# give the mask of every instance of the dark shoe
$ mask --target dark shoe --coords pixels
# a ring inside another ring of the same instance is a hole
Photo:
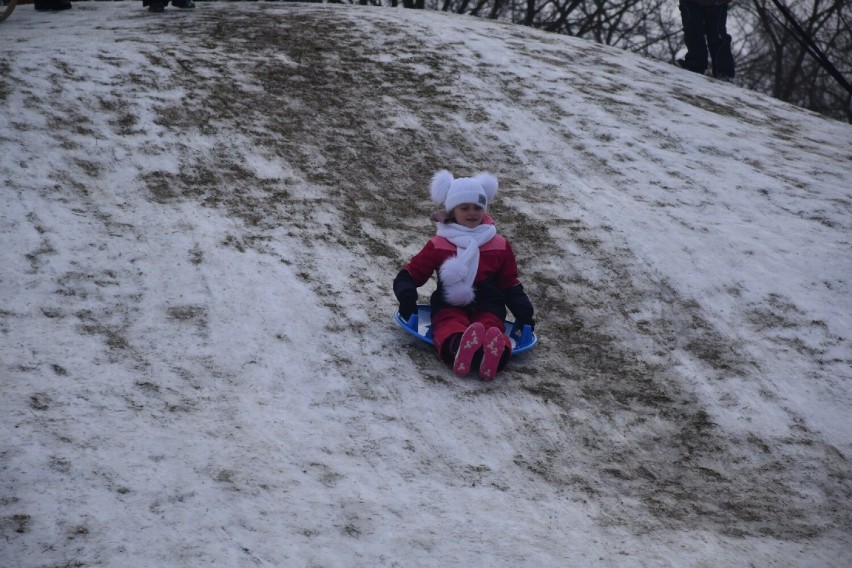
[[[150,12],[161,13],[165,11],[165,7],[166,3],[162,0],[151,0],[149,4],[149,8]]]
[[[690,67],[685,59],[677,59],[676,62],[678,66],[686,70],[700,74],[704,74],[706,70],[701,70]]]
[[[442,347],[440,355],[440,359],[450,366],[454,364],[455,355],[458,351],[462,334],[458,333],[447,338]]]
[[[196,4],[191,0],[172,0],[172,6],[182,9],[194,9]]]
[[[35,10],[40,11],[60,11],[70,9],[73,7],[69,0],[36,0],[34,3]]]

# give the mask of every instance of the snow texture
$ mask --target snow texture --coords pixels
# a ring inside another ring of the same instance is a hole
[[[138,2],[78,3],[68,12],[43,13],[23,4],[0,27],[0,454],[0,564],[5,567],[336,566],[846,567],[852,565],[852,289],[852,128],[752,92],[600,45],[470,17],[402,9],[275,3],[201,3],[196,10],[149,14]],[[454,377],[425,345],[395,327],[391,282],[397,271],[431,237],[429,179],[443,167],[460,176],[491,171],[502,189],[488,211],[516,250],[523,282],[537,308],[539,343],[490,383]]]

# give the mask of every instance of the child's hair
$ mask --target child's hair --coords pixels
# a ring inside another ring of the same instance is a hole
[[[454,223],[454,218],[451,211],[450,213],[444,209],[439,210],[435,211],[430,215],[430,220],[437,223],[448,224]]]
[[[460,204],[448,211],[444,211],[445,217],[440,221],[446,224],[450,224],[455,223],[455,215],[454,213],[455,209],[464,204]]]

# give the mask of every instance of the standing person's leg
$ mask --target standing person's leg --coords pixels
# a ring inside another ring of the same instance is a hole
[[[711,60],[713,77],[723,79],[733,79],[735,75],[735,66],[731,46],[732,38],[727,32],[726,25],[728,4],[723,4],[706,6],[705,32]]]
[[[684,41],[687,51],[684,59],[679,61],[682,66],[691,71],[702,74],[706,71],[708,51],[705,36],[704,13],[705,7],[687,0],[680,0],[679,4],[684,36]]]

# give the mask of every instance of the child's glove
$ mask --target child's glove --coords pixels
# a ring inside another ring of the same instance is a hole
[[[399,313],[403,320],[407,321],[417,310],[417,298],[416,294],[403,294],[404,297],[399,299]]]
[[[534,313],[534,308],[522,285],[520,283],[505,291],[504,294],[506,304],[515,317],[516,323],[516,329],[520,330],[523,329],[523,325],[529,325],[533,331],[535,326]]]
[[[403,269],[398,274],[393,283],[394,294],[399,302],[399,315],[407,322],[411,316],[417,311],[417,288],[415,283],[409,272]]]

